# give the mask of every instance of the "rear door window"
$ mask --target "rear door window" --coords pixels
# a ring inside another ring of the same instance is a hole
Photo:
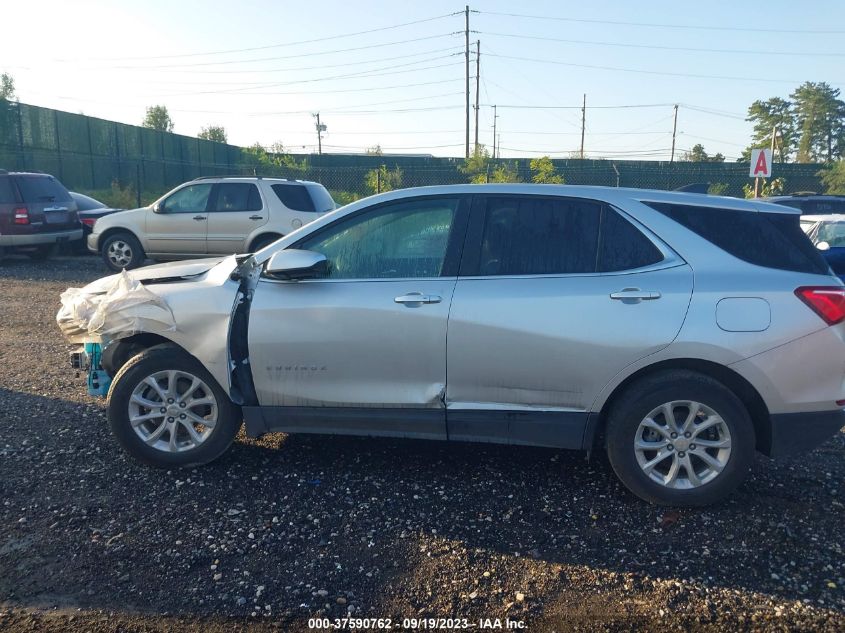
[[[311,212],[316,212],[314,202],[309,194],[308,189],[303,184],[273,184],[271,187],[275,194],[285,207],[294,211]]]
[[[771,268],[816,274],[830,274],[830,269],[825,260],[801,228],[798,213],[768,213],[665,203],[643,202],[669,217],[731,255],[749,263]]]
[[[590,200],[523,196],[488,199],[482,232],[478,274],[484,276],[591,273],[596,269],[601,209],[601,204]]]
[[[257,211],[262,209],[262,203],[258,189],[253,183],[221,183],[217,185],[216,202],[211,210],[219,212],[228,212]]]
[[[601,220],[601,226],[597,268],[597,272],[610,272],[636,269],[655,264],[663,260],[663,256],[661,252],[641,231],[614,209],[608,207],[604,207]]]
[[[16,178],[19,189],[24,202],[33,203],[72,202],[72,198],[66,188],[53,178],[48,176],[17,176]]]

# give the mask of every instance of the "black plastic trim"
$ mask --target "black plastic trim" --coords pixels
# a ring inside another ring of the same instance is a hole
[[[758,438],[758,450],[770,457],[779,457],[812,450],[838,433],[845,425],[845,408],[829,411],[804,413],[774,414],[770,415],[769,435]]]
[[[446,409],[447,424],[450,440],[550,447],[569,449],[581,449],[588,417],[588,413],[581,411],[482,410]]]

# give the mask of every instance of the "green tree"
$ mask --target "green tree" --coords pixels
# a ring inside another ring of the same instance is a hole
[[[564,179],[563,175],[557,173],[554,165],[548,155],[530,160],[529,166],[532,176],[531,175],[532,182],[540,184],[564,184]]]
[[[715,182],[709,184],[707,191],[708,195],[721,196],[725,196],[729,188],[728,183],[719,182]]]
[[[15,88],[15,83],[13,77],[5,72],[0,75],[0,100],[5,100],[10,101],[16,99]]]
[[[797,137],[795,119],[792,103],[779,97],[773,97],[764,101],[758,100],[754,101],[748,110],[748,116],[746,120],[754,124],[751,145],[743,151],[742,162],[750,160],[751,149],[766,148],[771,147],[771,142],[773,131],[777,133],[776,154],[781,162],[787,162],[794,152]]]
[[[503,162],[495,167],[491,173],[490,171],[489,182],[494,183],[516,183],[521,181],[516,163],[511,163]]]
[[[382,156],[383,154],[382,148],[381,148],[379,143],[375,145],[370,147],[365,150],[366,155]]]
[[[845,159],[840,159],[831,166],[818,172],[817,174],[825,186],[826,193],[830,194],[845,195]]]
[[[832,161],[837,157],[841,157],[845,148],[845,103],[839,98],[840,90],[833,88],[825,82],[805,82],[792,93],[793,111],[796,129],[799,136],[796,161],[802,163],[823,161]]]
[[[781,177],[768,180],[764,178],[761,185],[760,196],[763,197],[781,195],[785,189],[786,183],[784,178]],[[748,199],[754,198],[754,186],[751,184],[744,184],[743,189],[744,197]]]
[[[376,169],[368,171],[365,177],[365,183],[368,189],[374,193],[384,192],[394,190],[402,187],[403,172],[398,166],[392,170],[388,170],[384,164]]]
[[[202,128],[198,135],[198,138],[223,143],[227,143],[227,134],[223,126],[210,125],[210,126]]]
[[[469,182],[475,184],[487,182],[488,172],[490,165],[490,156],[488,151],[484,145],[479,144],[470,157],[465,159],[463,164],[458,167],[459,171],[468,176]]]
[[[271,145],[269,150],[257,142],[251,146],[242,149],[239,164],[243,171],[252,172],[256,174],[285,177],[294,174],[290,172],[300,173],[306,171],[308,166],[305,159],[298,161],[289,153],[281,142],[276,142]]]
[[[692,162],[724,162],[725,159],[721,152],[711,156],[705,150],[702,144],[698,144],[695,144],[691,150],[681,155],[680,160]]]
[[[173,132],[174,124],[165,105],[156,105],[147,107],[145,117],[141,126],[165,132]]]

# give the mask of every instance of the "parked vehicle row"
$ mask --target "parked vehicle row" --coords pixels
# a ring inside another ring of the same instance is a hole
[[[694,506],[720,500],[743,481],[756,450],[773,457],[811,449],[845,425],[845,288],[799,226],[799,212],[779,205],[685,193],[614,188],[543,185],[459,185],[394,191],[357,202],[323,216],[250,255],[160,265],[106,278],[65,294],[57,320],[70,341],[84,345],[73,358],[101,394],[108,385],[108,414],[112,431],[126,451],[144,463],[164,467],[192,467],[215,459],[229,447],[243,420],[251,437],[271,431],[366,435],[521,444],[607,452],[614,470],[630,491],[651,502]]]
[[[25,253],[34,258],[47,258],[60,244],[72,244],[77,251],[86,249],[101,254],[107,266],[114,271],[138,267],[148,259],[170,260],[204,256],[210,254],[229,254],[257,250],[335,208],[335,203],[326,189],[318,183],[256,177],[201,178],[181,185],[148,207],[130,210],[114,209],[86,195],[69,191],[53,176],[40,173],[8,172],[0,170],[0,250]]]

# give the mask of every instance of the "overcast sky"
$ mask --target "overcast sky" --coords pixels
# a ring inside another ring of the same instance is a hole
[[[164,103],[170,111],[178,133],[194,136],[206,124],[224,125],[233,144],[281,142],[295,152],[316,150],[313,112],[319,111],[326,126],[324,152],[356,152],[378,143],[385,151],[460,156],[464,154],[464,3],[435,0],[425,2],[313,0],[309,2],[242,0],[201,2],[165,0],[4,2],[0,70],[14,75],[20,101],[129,123],[140,124],[147,105]],[[845,83],[845,3],[840,1],[688,2],[594,0],[590,2],[477,0],[470,4],[471,41],[481,40],[480,142],[492,144],[493,104],[497,104],[502,156],[568,155],[579,148],[582,94],[587,95],[585,152],[590,157],[668,159],[671,140],[673,104],[680,103],[677,146],[680,152],[702,142],[708,152],[736,157],[747,144],[751,126],[743,120],[749,104],[759,97],[786,96],[804,80],[825,81],[840,89]]]

